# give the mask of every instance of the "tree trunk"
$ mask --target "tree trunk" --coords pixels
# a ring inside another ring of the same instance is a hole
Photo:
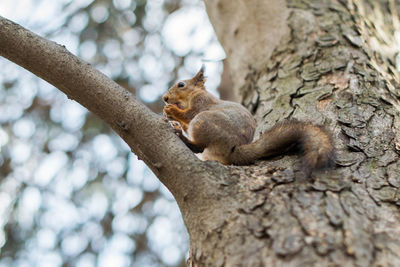
[[[270,161],[260,161],[254,167],[226,167],[230,174],[227,183],[215,187],[215,195],[204,206],[195,226],[188,224],[191,240],[189,265],[241,266],[400,266],[400,131],[398,75],[394,61],[398,45],[393,35],[399,25],[394,1],[296,1],[262,0],[240,1],[206,1],[207,11],[226,52],[235,86],[242,96],[242,103],[254,113],[258,123],[258,131],[262,132],[279,121],[289,118],[310,121],[325,125],[333,134],[337,150],[337,166],[335,170],[317,173],[310,180],[302,176],[298,156],[288,156]]]
[[[241,167],[223,166],[215,162],[201,162],[181,143],[164,121],[147,110],[130,95],[58,46],[45,42],[32,34],[0,18],[0,54],[21,65],[47,80],[106,121],[149,166],[173,194],[178,203],[190,235],[191,244],[188,266],[400,266],[400,109],[397,71],[393,61],[398,47],[393,34],[399,26],[394,0],[370,1],[310,1],[250,0],[246,1],[206,0],[207,11],[227,55],[235,90],[242,96],[242,103],[253,112],[258,122],[258,133],[262,132],[279,121],[289,118],[305,120],[324,125],[332,132],[337,150],[337,165],[335,169],[312,174],[308,179],[301,170],[299,157],[295,155],[259,161],[254,165]],[[46,65],[37,63],[46,59]]]

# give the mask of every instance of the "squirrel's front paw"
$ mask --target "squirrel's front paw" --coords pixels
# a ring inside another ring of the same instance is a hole
[[[176,121],[172,121],[170,122],[174,130],[174,132],[178,135],[182,135],[183,128],[182,127],[180,123]]]
[[[164,116],[169,119],[174,119],[174,115],[177,110],[177,107],[176,106],[171,104],[168,104],[164,107],[163,112]]]

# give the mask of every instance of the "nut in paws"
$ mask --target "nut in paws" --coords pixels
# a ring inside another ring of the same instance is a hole
[[[168,119],[172,119],[174,118],[173,115],[175,110],[176,112],[176,107],[174,105],[168,104],[164,107],[163,112],[164,116],[168,118]]]

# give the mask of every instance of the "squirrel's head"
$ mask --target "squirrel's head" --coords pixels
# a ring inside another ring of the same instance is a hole
[[[188,107],[191,94],[199,90],[206,90],[204,85],[206,78],[204,75],[205,67],[203,64],[199,71],[193,78],[186,80],[180,81],[170,88],[167,93],[163,95],[163,99],[165,103],[175,105],[181,109],[184,109]]]

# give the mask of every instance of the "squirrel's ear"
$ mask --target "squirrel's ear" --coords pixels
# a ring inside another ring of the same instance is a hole
[[[206,77],[204,75],[205,69],[205,65],[203,64],[201,68],[197,74],[192,78],[192,81],[197,85],[204,85],[205,81],[206,81]]]

